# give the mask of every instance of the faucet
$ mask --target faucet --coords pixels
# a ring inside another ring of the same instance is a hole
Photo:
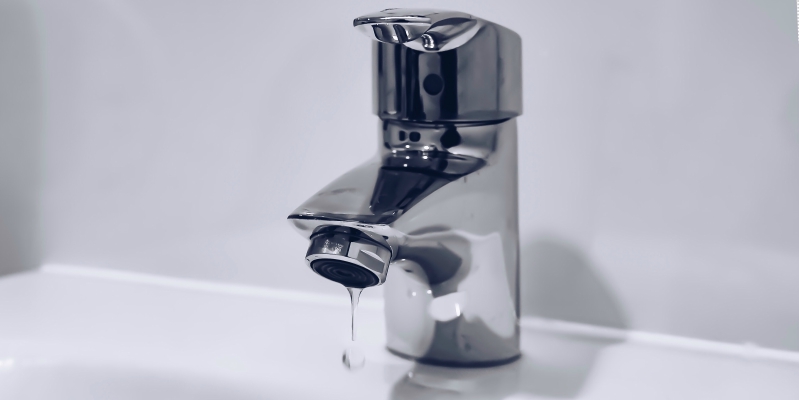
[[[520,358],[519,329],[519,256],[516,116],[521,115],[521,39],[514,31],[463,12],[420,9],[389,9],[355,18],[353,25],[373,39],[373,108],[378,117],[378,152],[372,158],[333,181],[301,205],[287,219],[310,242],[305,263],[318,275],[352,289],[384,285],[387,347],[394,354],[423,363],[463,367],[501,365]]]

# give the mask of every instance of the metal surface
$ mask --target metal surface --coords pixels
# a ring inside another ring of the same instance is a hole
[[[389,41],[378,44],[377,67],[385,51],[421,60],[423,55],[454,57],[462,68],[439,70],[444,76],[442,94],[454,92],[459,103],[450,105],[451,97],[421,103],[435,121],[413,118],[414,112],[395,114],[404,118],[389,118],[380,113],[378,154],[319,191],[288,217],[300,233],[312,240],[305,261],[319,274],[337,282],[366,287],[385,283],[385,305],[388,347],[394,353],[423,362],[457,366],[489,366],[511,361],[519,357],[517,134],[515,116],[522,112],[520,95],[514,112],[502,114],[497,104],[476,99],[485,82],[498,82],[495,99],[518,96],[521,78],[507,80],[511,75],[498,76],[497,64],[504,70],[520,71],[520,38],[503,27],[460,13],[411,10],[390,10],[356,19],[355,26],[368,26],[376,39]],[[455,48],[441,52],[416,50],[408,45],[428,33],[457,31],[454,25],[469,23],[476,20],[476,33],[460,32],[469,38]],[[398,82],[429,70],[404,62],[393,64]],[[385,90],[386,70],[378,70],[378,98]],[[471,71],[473,77],[483,76],[483,81],[460,74],[461,69]],[[464,118],[467,114],[488,116],[484,120]],[[518,55],[507,60],[499,56],[502,52]],[[325,271],[320,271],[318,260],[326,260]],[[496,63],[486,62],[486,56],[496,56]],[[484,38],[499,32],[504,34],[492,37],[490,44]],[[471,113],[465,113],[461,105],[470,105]],[[483,58],[470,58],[478,50]],[[515,94],[504,90],[513,86]]]
[[[329,225],[315,231],[310,238],[311,242],[306,255],[306,260],[311,268],[320,275],[326,278],[340,283],[348,287],[361,288],[382,284],[385,280],[391,258],[391,251],[386,241],[381,237],[363,232],[357,229],[343,226]]]
[[[355,19],[352,24],[360,29],[364,34],[378,41],[395,44],[403,44],[420,51],[444,51],[453,49],[463,44],[474,36],[482,25],[479,19],[475,18],[468,14],[459,12],[424,9],[387,9],[380,12],[363,16]]]
[[[382,119],[436,122],[445,121],[491,121],[516,117],[522,113],[521,40],[516,33],[496,24],[466,14],[443,11],[392,9],[358,18],[353,23],[374,40],[373,59],[374,83],[373,92],[374,112]]]

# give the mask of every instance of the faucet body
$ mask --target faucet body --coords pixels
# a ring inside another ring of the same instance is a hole
[[[507,363],[519,357],[519,263],[516,116],[521,114],[520,38],[515,33],[495,24],[461,13],[427,10],[386,10],[356,19],[354,23],[376,39],[373,56],[375,75],[375,113],[380,117],[377,154],[319,191],[288,217],[296,229],[311,241],[305,260],[317,274],[350,287],[366,287],[384,284],[388,350],[401,356],[428,363],[455,366],[486,366]]]

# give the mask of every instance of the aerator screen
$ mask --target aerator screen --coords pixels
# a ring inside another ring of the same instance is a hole
[[[328,279],[339,283],[346,287],[355,288],[364,288],[377,285],[379,281],[376,275],[362,267],[345,261],[324,259],[311,261],[311,268],[320,275]]]

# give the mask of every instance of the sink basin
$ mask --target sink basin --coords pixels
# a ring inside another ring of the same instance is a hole
[[[359,346],[367,357],[364,368],[352,371],[342,366],[341,353],[349,344],[349,306],[346,292],[331,296],[200,282],[101,270],[50,268],[39,271],[0,278],[0,399],[232,399],[541,399],[564,398],[589,399],[753,399],[799,399],[799,358],[794,353],[748,349],[741,346],[707,343],[690,339],[646,339],[646,334],[540,320],[522,320],[522,360],[506,366],[477,369],[455,369],[418,365],[387,353],[381,303],[367,298],[359,310]]]
[[[12,399],[40,400],[61,399],[103,399],[130,400],[149,399],[196,400],[227,399],[232,400],[260,399],[264,398],[257,390],[234,382],[225,381],[212,377],[174,371],[160,371],[156,368],[142,368],[105,364],[59,363],[32,363],[28,365],[22,360],[22,365],[11,368],[6,367],[0,374],[0,392],[3,398]]]

